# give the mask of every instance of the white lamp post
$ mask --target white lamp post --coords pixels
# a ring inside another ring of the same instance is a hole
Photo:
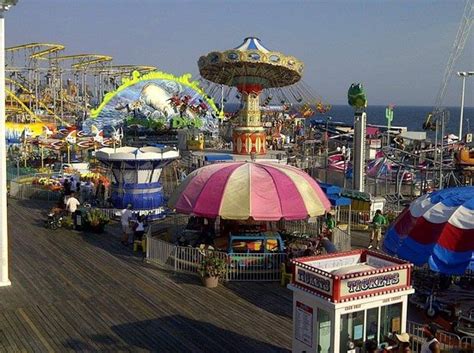
[[[465,85],[466,77],[472,76],[474,75],[474,71],[470,71],[468,72],[457,72],[457,75],[462,78],[462,88],[461,103],[460,120],[459,129],[459,133],[458,137],[460,142],[462,140],[463,126],[463,119],[464,105],[465,89]]]
[[[4,21],[4,13],[17,3],[18,0],[0,0],[0,86],[0,170],[0,286],[7,286],[12,284],[9,279],[8,262],[8,235],[7,212],[7,177],[6,168],[5,111],[5,44]]]

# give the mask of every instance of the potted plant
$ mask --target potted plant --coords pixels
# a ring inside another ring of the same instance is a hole
[[[65,216],[63,219],[61,224],[62,226],[63,227],[67,229],[73,229],[74,227],[74,222],[71,216]]]
[[[212,288],[217,287],[219,279],[226,273],[227,269],[227,265],[225,260],[217,256],[211,251],[207,251],[202,254],[203,256],[199,266],[198,271],[202,279],[203,284],[207,288]]]
[[[105,225],[109,223],[109,218],[99,210],[97,209],[91,209],[86,212],[85,217],[85,221],[88,226],[88,228],[92,231],[96,233],[101,233],[104,231]]]

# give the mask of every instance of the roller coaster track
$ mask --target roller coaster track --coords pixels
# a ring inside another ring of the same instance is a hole
[[[29,89],[18,82],[9,78],[5,78],[5,81],[11,83],[16,86],[20,88],[26,93],[31,96],[34,100],[38,102],[41,107],[42,108],[46,111],[56,120],[62,123],[63,124],[70,125],[62,119],[43,102],[34,95]],[[41,119],[38,117],[28,108],[27,112],[31,116],[30,112],[34,114],[35,116],[35,120],[41,122]],[[13,95],[16,98],[14,98],[17,102],[22,100],[20,100],[11,90],[9,94]],[[26,105],[21,102],[21,106],[25,109]]]
[[[65,46],[60,44],[46,43],[29,43],[25,44],[11,47],[5,49],[6,53],[9,53],[24,50],[31,50],[31,54],[27,56],[30,59],[44,59],[51,54],[56,53],[65,49]]]
[[[90,71],[93,73],[97,73],[95,72],[101,73],[107,75],[107,74],[111,75],[116,74],[116,75],[133,73],[131,72],[136,71],[137,71],[143,74],[153,71],[155,71],[157,68],[153,66],[139,65],[114,65],[104,68],[92,68]]]
[[[41,122],[41,119],[27,106],[11,91],[9,89],[5,88],[5,90],[6,94],[18,103],[23,109],[23,110],[27,112],[28,114],[34,121]]]
[[[76,54],[78,55],[73,55],[59,56],[54,58],[53,61],[57,62],[62,61],[72,60],[73,62],[71,66],[72,68],[77,70],[86,69],[93,65],[95,65],[109,62],[113,59],[111,56],[96,54]]]

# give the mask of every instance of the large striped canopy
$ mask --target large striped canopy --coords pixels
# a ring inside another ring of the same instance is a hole
[[[169,204],[171,208],[175,208],[177,212],[212,218],[219,216],[225,219],[244,220],[248,219],[274,221],[282,219],[291,220],[303,219],[323,214],[330,209],[330,202],[315,180],[300,169],[286,165],[271,163],[238,162],[209,165],[196,170],[190,174],[172,195]]]
[[[446,274],[463,274],[474,259],[474,187],[457,187],[440,190],[423,196],[414,201],[396,220],[387,233],[384,243],[384,247],[387,252],[398,255],[399,257],[410,261],[417,265],[428,263],[432,270]]]

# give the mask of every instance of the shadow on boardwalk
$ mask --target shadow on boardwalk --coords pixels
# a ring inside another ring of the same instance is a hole
[[[289,352],[291,351],[268,343],[249,338],[238,333],[218,327],[211,323],[190,319],[180,315],[174,315],[158,319],[139,321],[111,327],[116,336],[93,335],[87,338],[96,345],[100,345],[105,350],[109,347],[115,351],[138,351],[171,353],[178,352],[223,352],[269,352]],[[94,351],[94,346],[89,344],[85,341],[69,340],[63,343],[66,349],[73,346],[77,349],[88,351]],[[264,334],[264,328],[260,328]]]

